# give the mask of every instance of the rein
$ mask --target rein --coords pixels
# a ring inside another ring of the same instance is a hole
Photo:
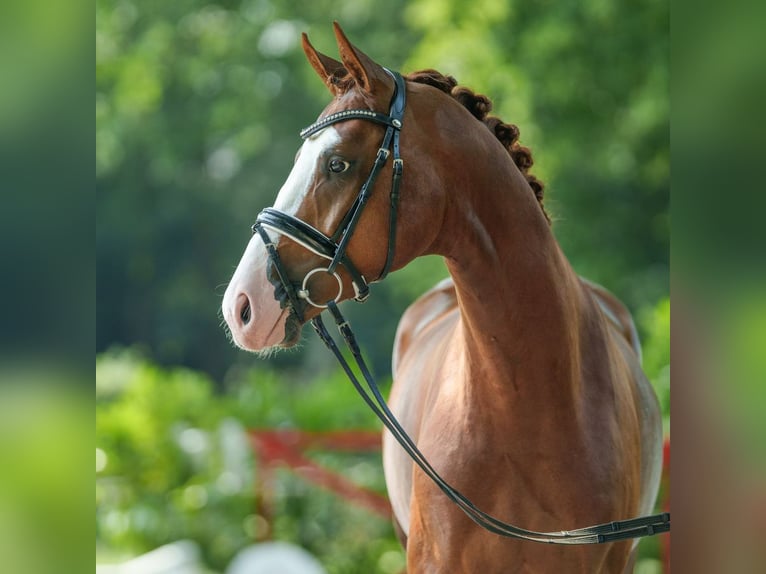
[[[399,190],[403,169],[403,162],[399,155],[399,138],[406,101],[404,80],[400,74],[386,70],[394,78],[395,86],[388,115],[368,110],[347,110],[326,116],[300,132],[304,139],[333,124],[351,119],[364,119],[386,126],[386,131],[371,172],[351,207],[332,237],[328,237],[310,225],[288,214],[272,208],[263,209],[252,229],[262,237],[273,266],[285,290],[288,301],[299,320],[303,321],[301,301],[330,312],[366,384],[365,388],[327,329],[320,314],[310,320],[318,336],[336,358],[360,396],[415,463],[470,519],[486,530],[505,537],[542,543],[572,545],[605,543],[648,536],[670,531],[670,513],[664,513],[617,521],[567,531],[541,532],[524,529],[497,519],[476,507],[470,500],[444,480],[428,461],[392,413],[365,361],[350,325],[341,313],[337,305],[342,295],[343,283],[337,272],[338,265],[343,265],[351,276],[356,301],[363,302],[369,295],[369,284],[346,255],[347,247],[379,173],[393,150],[394,162],[389,220],[389,236],[386,262],[377,280],[382,280],[387,274],[394,258]],[[291,281],[266,228],[287,236],[308,250],[329,261],[327,268],[319,267],[306,274],[298,289]],[[324,304],[318,304],[310,298],[308,279],[320,271],[335,276],[339,289],[338,296]]]

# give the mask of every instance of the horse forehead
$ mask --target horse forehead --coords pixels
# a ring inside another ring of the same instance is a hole
[[[308,138],[301,147],[296,161],[287,179],[280,190],[274,204],[274,208],[289,214],[295,214],[302,203],[311,184],[317,161],[323,153],[337,145],[341,140],[341,136],[334,126],[330,126]]]

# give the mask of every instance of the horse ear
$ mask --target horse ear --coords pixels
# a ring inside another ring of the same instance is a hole
[[[302,46],[308,60],[317,73],[333,94],[337,92],[332,80],[335,72],[343,67],[342,63],[317,51],[310,42],[306,33],[302,33]]]
[[[333,24],[340,55],[344,66],[360,88],[369,95],[388,87],[391,81],[383,67],[376,63],[356,47],[352,45],[336,21]]]

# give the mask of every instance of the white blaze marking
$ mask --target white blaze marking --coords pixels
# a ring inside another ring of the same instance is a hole
[[[284,338],[286,313],[273,296],[274,290],[267,277],[269,257],[263,242],[258,234],[254,234],[247,246],[240,262],[227,288],[222,305],[224,316],[231,329],[235,342],[241,346],[253,350],[260,350],[279,344]],[[274,208],[291,215],[296,214],[310,189],[318,162],[324,152],[336,145],[342,139],[335,128],[328,127],[305,141],[296,162],[275,201]],[[251,305],[251,321],[244,326],[237,316],[242,299],[241,294],[247,295]],[[278,244],[279,234],[268,230],[273,241]]]
[[[297,161],[278,194],[273,207],[290,215],[295,215],[303,201],[307,193],[312,180],[316,164],[322,153],[336,145],[342,140],[335,127],[331,126],[306,140],[301,148]]]

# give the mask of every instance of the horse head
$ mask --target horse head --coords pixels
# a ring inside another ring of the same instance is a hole
[[[402,176],[404,162],[415,166],[426,143],[415,126],[408,128],[422,90],[438,92],[427,86],[411,84],[379,65],[350,43],[338,24],[334,26],[341,62],[318,52],[303,34],[303,47],[308,60],[334,97],[315,123],[301,133],[305,140],[296,156],[294,166],[278,194],[272,208],[262,211],[254,228],[254,233],[228,286],[222,304],[223,315],[237,346],[257,352],[296,344],[302,325],[321,312],[326,302],[366,298],[367,286],[424,252],[435,239],[444,206],[438,190],[444,188],[428,162]]]

